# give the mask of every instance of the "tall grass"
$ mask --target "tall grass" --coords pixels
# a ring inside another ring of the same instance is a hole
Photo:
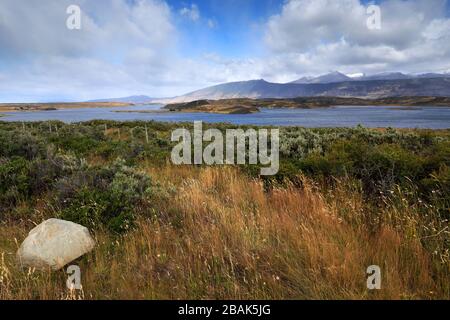
[[[154,196],[152,205],[139,218],[135,228],[120,236],[98,230],[95,235],[97,245],[94,251],[75,262],[81,267],[83,292],[69,292],[65,285],[66,276],[63,271],[52,273],[18,269],[14,257],[18,245],[33,224],[29,221],[0,224],[0,299],[66,299],[73,298],[96,299],[329,299],[421,299],[450,298],[448,243],[448,223],[427,207],[426,215],[422,214],[420,206],[411,206],[401,190],[386,199],[387,204],[378,208],[366,202],[357,183],[343,180],[326,190],[301,176],[303,188],[288,186],[267,189],[260,180],[251,178],[232,167],[198,168],[187,166],[170,166],[154,167],[142,162],[140,168],[161,185],[161,191]],[[380,290],[368,290],[366,286],[366,268],[373,264],[381,266],[382,282]],[[45,206],[37,217],[42,220],[53,214]]]

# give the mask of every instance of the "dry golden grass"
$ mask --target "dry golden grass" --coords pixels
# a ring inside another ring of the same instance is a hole
[[[449,298],[448,275],[448,261],[438,268],[435,260],[424,247],[419,238],[389,221],[381,221],[377,229],[368,226],[364,201],[357,191],[350,193],[343,187],[330,192],[326,198],[304,178],[304,189],[278,188],[266,193],[260,180],[251,179],[230,167],[211,168],[175,167],[169,165],[161,168],[143,167],[161,185],[174,187],[175,193],[155,197],[153,208],[144,216],[140,218],[136,229],[119,238],[102,232],[96,234],[97,248],[78,262],[82,272],[83,292],[74,294],[65,289],[65,275],[63,271],[50,274],[17,269],[13,258],[18,245],[31,227],[30,223],[0,226],[0,299],[193,299],[414,299]],[[380,265],[382,272],[382,289],[369,291],[366,287],[366,268],[373,264]],[[417,219],[409,228],[416,229],[420,222],[410,207],[400,214]],[[400,213],[384,212],[387,216]]]

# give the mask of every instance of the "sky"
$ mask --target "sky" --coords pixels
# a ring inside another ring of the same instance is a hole
[[[122,97],[132,95],[147,95],[151,97],[170,97],[224,82],[258,79],[274,82],[289,82],[304,76],[314,76],[334,71],[350,74],[388,72],[396,71],[408,73],[450,72],[450,0],[387,0],[373,1],[351,0],[72,0],[0,0],[0,102],[84,101],[92,99]],[[80,29],[68,29],[66,23],[70,15],[66,11],[71,4],[81,8]],[[379,28],[369,28],[366,22],[374,16],[367,8],[375,4],[380,10]]]

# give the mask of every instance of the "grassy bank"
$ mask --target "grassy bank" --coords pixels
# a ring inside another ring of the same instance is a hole
[[[28,124],[0,123],[0,299],[50,299],[81,298],[90,299],[228,298],[245,299],[382,299],[423,299],[450,298],[449,275],[450,131],[284,128],[281,132],[281,165],[279,174],[269,178],[259,178],[257,166],[175,166],[169,163],[171,130],[179,126],[152,122],[136,122],[124,123],[95,121],[90,123],[70,125],[54,122]],[[89,227],[98,242],[95,250],[77,261],[82,273],[83,293],[70,293],[65,287],[66,276],[63,271],[50,273],[19,269],[15,262],[15,250],[33,226],[50,217],[57,217],[77,222]],[[382,269],[382,290],[369,291],[366,287],[366,268],[374,263]]]

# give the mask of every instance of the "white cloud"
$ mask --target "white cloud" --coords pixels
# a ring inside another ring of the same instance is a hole
[[[351,78],[359,78],[364,76],[364,73],[355,73],[351,74],[347,74],[345,75]]]
[[[12,99],[25,100],[34,96],[44,99],[60,94],[68,99],[98,98],[105,94],[115,96],[123,94],[132,94],[136,92],[169,94],[169,89],[159,90],[162,85],[170,86],[171,60],[176,54],[176,44],[178,33],[173,23],[171,10],[165,2],[157,0],[137,0],[132,6],[124,0],[93,1],[83,0],[68,0],[31,2],[27,1],[1,0],[0,5],[0,72],[9,76],[0,78],[0,99]],[[74,3],[82,7],[81,30],[70,30],[66,28],[66,7]],[[158,80],[160,73],[162,80]]]
[[[124,44],[131,47],[138,44],[145,43],[149,46],[159,46],[164,48],[170,43],[166,38],[174,35],[175,29],[170,20],[170,8],[163,2],[156,0],[137,1],[133,6],[129,6],[124,0],[110,0],[106,6],[104,1],[72,0],[28,2],[19,2],[12,0],[2,0],[0,4],[0,36],[1,58],[12,53],[16,59],[18,54],[23,55],[37,55],[41,54],[52,55],[91,55],[106,50],[112,50],[113,55],[117,50],[117,43]],[[73,2],[82,7],[81,30],[68,30],[65,23],[67,18],[66,9]]]
[[[409,1],[389,0],[381,2],[382,30],[367,30],[366,25],[366,10],[359,0],[290,0],[285,2],[280,13],[269,18],[263,25],[264,35],[261,41],[267,50],[259,55],[231,58],[224,57],[221,52],[208,54],[198,58],[190,58],[177,46],[180,35],[173,20],[179,14],[193,21],[202,20],[199,9],[195,3],[175,13],[163,0],[57,0],[26,1],[0,0],[0,101],[26,101],[54,99],[82,100],[138,94],[145,94],[158,97],[175,95],[223,82],[263,78],[270,81],[288,82],[302,75],[315,75],[335,70],[348,74],[390,71],[418,72],[450,70],[450,19],[445,16],[445,0],[413,0]],[[82,27],[79,31],[66,29],[66,7],[71,4],[78,4],[82,9]],[[204,18],[205,27],[216,28],[216,20]]]
[[[373,72],[400,69],[402,71],[410,71],[414,72],[434,70],[450,65],[450,19],[445,16],[446,0],[418,0],[410,1],[388,0],[381,3],[381,30],[369,30],[366,26],[367,17],[366,8],[359,0],[344,0],[340,1],[324,0],[290,0],[285,3],[281,13],[271,17],[266,25],[265,41],[273,59],[284,59],[288,53],[293,60],[288,65],[299,73],[324,72],[337,69],[351,73],[360,72]]]
[[[215,29],[213,28],[217,27],[217,23],[216,21],[212,19],[208,19],[207,22],[207,24],[210,29]]]
[[[181,15],[186,17],[195,22],[196,20],[197,22],[200,18],[200,12],[197,5],[195,4],[191,4],[190,8],[186,7],[182,8],[180,11],[180,13]]]
[[[311,49],[321,43],[336,42],[344,38],[349,43],[367,46],[380,45],[387,45],[399,50],[409,47],[419,40],[420,33],[432,23],[445,23],[446,19],[439,21],[435,19],[444,14],[445,8],[445,1],[437,0],[423,0],[407,1],[391,0],[383,2],[380,6],[381,12],[381,30],[368,30],[366,23],[369,16],[366,12],[367,7],[358,0],[343,0],[339,1],[327,0],[290,0],[284,6],[281,13],[270,18],[266,35],[266,42],[272,50],[285,52]]]

